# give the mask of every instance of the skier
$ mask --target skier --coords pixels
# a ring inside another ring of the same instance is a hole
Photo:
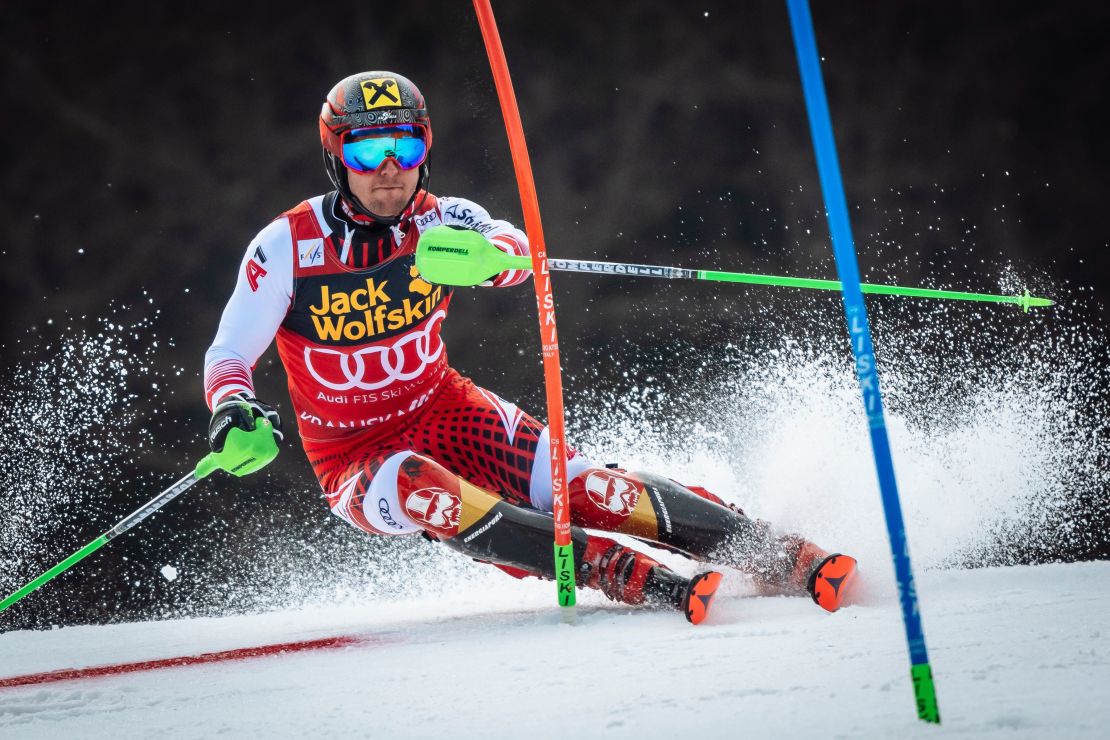
[[[319,124],[325,168],[334,190],[298,204],[265,227],[247,248],[235,287],[205,360],[205,395],[212,413],[208,439],[213,450],[222,451],[231,428],[254,429],[256,417],[272,420],[275,437],[281,439],[279,412],[253,395],[252,369],[275,335],[303,445],[332,512],[366,533],[385,535],[421,533],[477,560],[491,563],[517,577],[554,578],[552,500],[548,432],[543,424],[451,368],[440,334],[453,289],[424,281],[416,269],[413,256],[420,233],[437,224],[473,230],[510,255],[529,255],[526,234],[467,199],[434,196],[428,188],[432,127],[423,95],[410,80],[389,71],[351,75],[334,86],[322,107]],[[829,612],[846,602],[857,567],[853,557],[826,552],[800,536],[781,533],[707,491],[652,474],[596,465],[571,449],[567,464],[577,582],[622,603],[681,609],[694,624],[703,620],[722,575],[712,570],[687,579],[642,552],[582,528],[627,535],[695,559],[735,567],[775,592],[808,593]],[[508,270],[485,284],[494,287],[512,287],[529,279],[528,271]]]

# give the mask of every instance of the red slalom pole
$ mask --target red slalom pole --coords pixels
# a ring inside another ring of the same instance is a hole
[[[569,493],[566,477],[565,434],[560,362],[553,295],[537,195],[521,120],[504,51],[489,0],[474,0],[474,5],[493,75],[504,119],[521,200],[526,230],[530,245],[539,319],[547,404],[555,537],[555,568],[559,606],[571,608],[575,605],[575,570],[571,534]]]

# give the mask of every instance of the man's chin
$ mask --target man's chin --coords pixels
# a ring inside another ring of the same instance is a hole
[[[408,198],[395,197],[391,197],[386,199],[375,199],[366,204],[369,210],[383,217],[390,218],[400,215],[404,208],[408,202]]]

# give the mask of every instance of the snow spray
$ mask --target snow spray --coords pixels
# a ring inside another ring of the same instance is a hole
[[[1059,306],[1051,318],[1032,321],[1015,309],[996,313],[936,304],[897,305],[872,302],[872,327],[905,516],[918,568],[977,567],[1073,559],[1106,551],[1110,540],[1103,517],[1110,511],[1110,426],[1103,400],[1110,385],[1110,340],[1082,304]],[[893,596],[893,583],[863,410],[841,327],[835,323],[835,299],[761,297],[776,310],[762,312],[762,326],[725,346],[713,359],[692,365],[695,348],[670,346],[666,352],[630,340],[611,350],[627,369],[617,380],[600,381],[589,373],[569,380],[578,390],[569,407],[592,409],[589,420],[570,416],[571,439],[598,462],[619,462],[624,468],[663,471],[684,483],[701,484],[757,517],[858,557],[868,575],[879,575],[887,596]]]
[[[918,569],[960,568],[1067,560],[1109,553],[1110,425],[1104,398],[1110,383],[1110,337],[1082,292],[1038,281],[1059,302],[1049,314],[1023,314],[1018,307],[989,307],[876,297],[868,303],[905,516]],[[700,484],[758,517],[859,558],[876,600],[893,600],[894,589],[863,417],[835,295],[752,289],[743,295],[751,315],[712,325],[713,340],[690,345],[669,335],[663,344],[641,325],[630,325],[601,350],[567,357],[568,441],[596,462],[661,473],[687,484]],[[277,465],[298,463],[299,451],[290,446],[265,475],[218,499],[239,506],[231,517],[206,514],[206,499],[143,525],[164,556],[130,566],[82,609],[110,609],[121,618],[179,617],[338,604],[355,605],[473,599],[472,610],[535,607],[549,605],[549,584],[516,580],[418,538],[369,537],[329,515],[314,479],[273,472]],[[17,563],[27,577],[52,564],[42,541],[67,551],[129,511],[169,470],[149,470],[171,458],[187,466],[183,449],[203,450],[202,429],[182,429],[178,446],[148,442],[142,430],[182,424],[165,416],[157,399],[185,369],[166,365],[160,350],[171,344],[156,312],[143,319],[111,308],[104,317],[74,320],[28,339],[37,359],[10,365],[0,389],[5,409],[0,466],[0,563]],[[62,579],[35,595],[34,610],[57,623],[59,594],[69,594],[70,579]],[[139,542],[134,538],[82,565],[90,577]],[[684,306],[682,315],[654,307],[658,320],[708,322],[713,318]],[[1006,293],[1038,277],[1004,271],[997,287]],[[120,588],[144,592],[145,606],[118,606]],[[745,578],[733,572],[725,584],[732,596],[752,593]],[[684,573],[694,573],[696,564],[666,553],[652,553]],[[0,591],[19,587],[21,579],[0,571]],[[246,488],[257,485],[273,505],[264,509]],[[604,603],[603,597],[586,591],[578,596],[585,605]],[[210,538],[202,549],[191,540],[191,526]],[[169,561],[178,574],[171,583],[160,572]],[[56,419],[72,420],[57,431]],[[734,287],[713,288],[728,296]]]

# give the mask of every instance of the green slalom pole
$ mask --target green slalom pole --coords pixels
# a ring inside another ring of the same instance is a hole
[[[475,232],[456,229],[448,226],[436,226],[421,235],[416,257],[417,267],[423,277],[430,282],[449,285],[477,285],[508,269],[531,269],[530,258],[506,254]],[[550,270],[558,271],[675,279],[684,279],[837,291],[842,291],[842,282],[835,280],[815,279],[623,263],[561,259],[548,257]],[[861,284],[862,293],[869,294],[1013,304],[1021,306],[1027,313],[1030,308],[1051,306],[1055,303],[1049,299],[1033,296],[1026,290],[1023,295],[1000,295],[877,284]]]
[[[109,530],[7,597],[0,601],[0,613],[6,609],[96,551],[118,536],[130,530],[217,469],[222,469],[236,476],[242,476],[254,472],[267,464],[277,455],[278,449],[273,435],[271,422],[261,418],[256,420],[256,428],[250,432],[238,428],[230,431],[223,451],[210,453],[202,459],[195,469],[118,523]]]
[[[1054,305],[1052,300],[1030,295],[1028,290],[1018,296],[989,294],[877,284],[860,284],[862,292],[867,294],[903,296],[924,298],[1017,304],[1027,313],[1031,307],[1042,307]],[[835,280],[799,278],[725,272],[697,270],[697,279],[724,282],[730,282],[837,291],[842,291],[842,282]]]

